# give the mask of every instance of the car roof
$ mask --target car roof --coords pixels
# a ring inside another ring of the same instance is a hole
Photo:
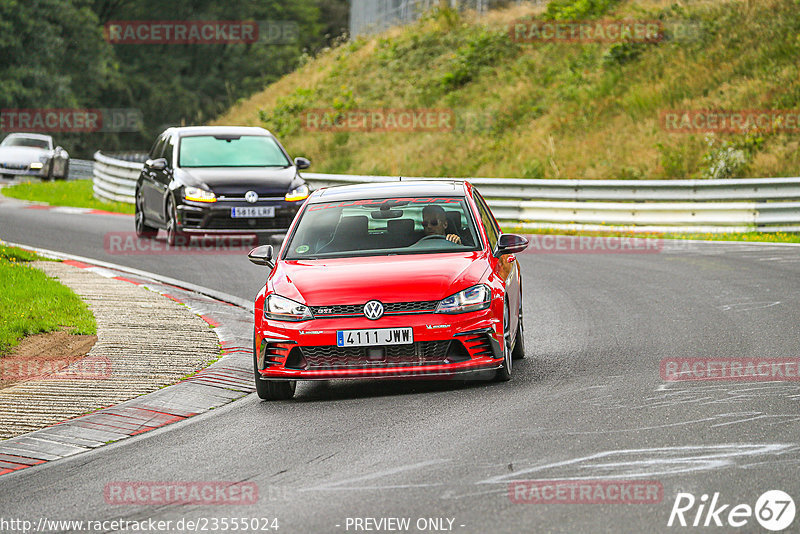
[[[18,132],[16,133],[11,133],[5,137],[7,138],[14,137],[19,137],[28,138],[47,141],[52,141],[52,136],[48,135],[31,133],[22,133]]]
[[[376,182],[323,188],[315,191],[309,199],[309,202],[322,202],[384,198],[418,196],[424,196],[428,197],[435,196],[450,197],[455,196],[462,197],[467,194],[469,185],[465,180],[425,180],[403,181],[399,179],[395,182]]]
[[[201,135],[263,135],[272,136],[271,132],[263,128],[259,127],[233,126],[191,126],[187,127],[176,127],[170,128],[166,131],[182,136]]]

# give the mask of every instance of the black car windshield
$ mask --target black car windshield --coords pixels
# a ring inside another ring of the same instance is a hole
[[[48,141],[42,139],[16,136],[10,136],[3,140],[1,146],[29,147],[49,150],[50,148]]]
[[[284,259],[292,260],[384,255],[459,252],[480,249],[480,243],[473,218],[463,198],[432,197],[416,198],[412,197],[309,204],[306,208],[286,248]]]
[[[268,136],[246,135],[237,136],[233,135],[202,135],[182,137],[180,142],[179,167],[286,167],[292,164],[274,139]]]

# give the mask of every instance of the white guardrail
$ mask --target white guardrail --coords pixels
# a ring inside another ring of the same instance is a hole
[[[709,233],[754,231],[775,232],[800,232],[800,178],[775,178],[708,180],[553,180],[486,178],[468,178],[487,200],[498,220],[504,225],[531,229],[552,228],[568,230],[615,230],[682,233],[691,232]],[[94,193],[97,198],[133,203],[136,180],[142,167],[141,155],[111,157],[98,151],[94,156]],[[370,182],[396,182],[398,177],[301,173],[313,189],[331,186]],[[403,180],[434,180],[442,178],[403,178]]]

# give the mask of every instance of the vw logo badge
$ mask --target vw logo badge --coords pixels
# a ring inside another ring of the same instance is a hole
[[[376,300],[373,300],[366,303],[364,307],[364,314],[368,319],[375,320],[379,319],[384,314],[384,308],[381,302]]]
[[[245,200],[249,203],[256,203],[258,200],[258,194],[254,191],[248,191],[245,195]]]

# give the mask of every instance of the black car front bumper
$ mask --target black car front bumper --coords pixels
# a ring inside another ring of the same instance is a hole
[[[219,201],[211,203],[206,203],[186,201],[177,207],[178,231],[187,234],[261,234],[282,233],[287,231],[302,204],[302,201],[291,202],[282,200],[265,200],[254,203],[248,203],[244,201]],[[232,217],[234,207],[262,207],[269,206],[274,207],[274,217]]]

